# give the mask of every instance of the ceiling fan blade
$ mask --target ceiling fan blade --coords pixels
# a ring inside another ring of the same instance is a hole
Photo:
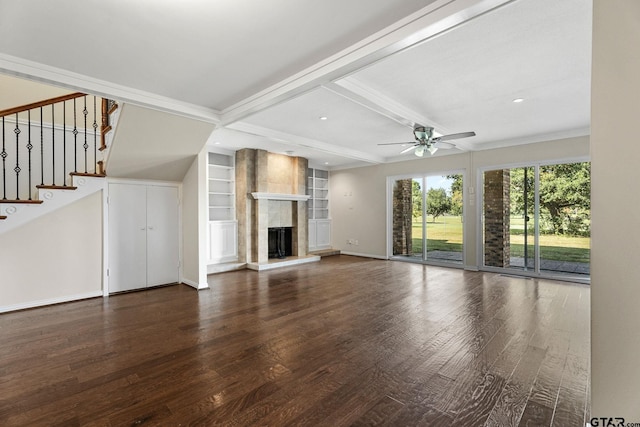
[[[420,144],[415,144],[407,148],[400,152],[402,153],[399,154],[403,154],[408,152],[417,147]]]
[[[415,141],[410,141],[412,142],[398,142],[386,143],[382,143],[376,144],[380,146],[383,145],[398,145],[415,144]]]
[[[433,142],[437,142],[451,140],[458,139],[475,136],[477,134],[474,132],[464,132],[462,133],[457,133],[434,138],[432,140]]]
[[[439,141],[436,145],[437,148],[442,149],[450,149],[455,148],[455,145],[451,143]]]

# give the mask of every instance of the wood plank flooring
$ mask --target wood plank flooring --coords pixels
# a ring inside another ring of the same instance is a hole
[[[589,286],[538,280],[339,255],[301,266],[260,272],[246,270],[210,276],[211,290],[201,291],[178,285],[0,315],[0,426],[125,426],[129,425],[320,426],[584,426],[589,410]]]

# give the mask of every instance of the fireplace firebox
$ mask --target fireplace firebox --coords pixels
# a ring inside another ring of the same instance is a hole
[[[270,227],[268,230],[268,258],[277,258],[282,259],[292,255],[292,227]]]

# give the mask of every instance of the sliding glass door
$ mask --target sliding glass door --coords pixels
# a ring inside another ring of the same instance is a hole
[[[411,177],[393,180],[391,200],[392,227],[391,235],[393,258],[417,261],[429,261],[462,264],[463,256],[463,178],[461,174]]]
[[[498,169],[485,171],[483,175],[483,263],[485,267],[522,271],[532,275],[575,275],[586,278],[589,274],[590,236],[590,163],[585,162]]]

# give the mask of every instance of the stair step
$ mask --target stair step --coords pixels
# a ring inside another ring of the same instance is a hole
[[[37,185],[36,188],[40,189],[59,190],[76,190],[77,188],[78,187],[73,186],[69,186],[49,185]]]
[[[75,172],[71,172],[70,175],[73,176],[95,177],[106,177],[106,175],[104,174],[89,173]]]
[[[41,204],[44,202],[41,200],[16,200],[2,199],[1,198],[0,203],[11,204]]]

